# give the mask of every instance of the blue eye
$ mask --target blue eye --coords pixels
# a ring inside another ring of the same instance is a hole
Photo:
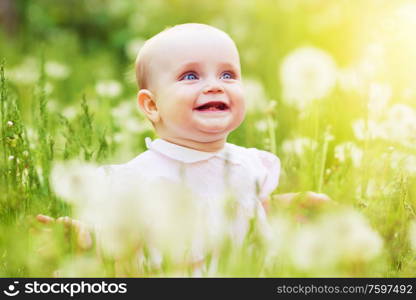
[[[196,74],[194,73],[189,73],[185,74],[185,75],[181,77],[181,80],[197,80],[198,78]]]
[[[234,75],[230,72],[224,72],[221,77],[223,79],[233,79],[234,77]]]

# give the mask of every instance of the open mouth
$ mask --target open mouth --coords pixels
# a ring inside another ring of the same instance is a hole
[[[226,103],[218,101],[211,101],[213,102],[209,102],[195,108],[194,109],[194,110],[203,111],[224,111],[229,110],[229,106]]]

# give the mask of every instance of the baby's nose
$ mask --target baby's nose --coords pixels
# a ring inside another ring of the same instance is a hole
[[[222,85],[215,81],[211,81],[204,87],[203,92],[204,93],[222,93],[224,90],[222,86]]]

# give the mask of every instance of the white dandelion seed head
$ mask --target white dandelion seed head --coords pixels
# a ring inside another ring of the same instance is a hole
[[[363,192],[365,192],[366,197],[367,196],[371,198],[377,197],[380,193],[381,192],[385,194],[386,192],[385,188],[382,189],[379,184],[377,184],[376,180],[372,179],[370,179],[365,186],[362,184],[357,186],[356,191],[356,197],[358,198],[362,197]],[[364,190],[365,187],[365,191]]]
[[[402,104],[394,104],[387,113],[387,117],[383,123],[385,134],[386,132],[386,139],[395,141],[403,144],[407,144],[410,140],[410,144],[414,143],[414,140],[416,136],[416,111],[412,107]]]
[[[339,161],[343,163],[349,160],[353,163],[353,166],[357,168],[361,166],[362,159],[363,155],[363,150],[356,145],[355,143],[351,142],[346,142],[336,146],[334,149],[335,156]]]
[[[416,110],[411,107],[407,105],[403,104],[394,104],[390,109],[388,113],[388,119],[392,121],[393,122],[414,123],[416,120]]]
[[[296,138],[289,140],[285,140],[283,143],[282,147],[284,152],[288,154],[294,154],[298,156],[302,156],[306,151],[312,151],[316,149],[317,147],[317,143],[316,141],[306,137],[299,137],[301,138]]]
[[[378,233],[372,229],[364,216],[353,210],[340,213],[331,214],[321,219],[321,226],[327,230],[325,236],[331,241],[332,247],[337,248],[339,259],[348,262],[352,262],[356,261],[363,262],[369,261],[379,255],[383,246],[383,241]]]
[[[137,56],[140,50],[143,46],[145,42],[146,41],[140,38],[136,38],[138,39],[133,39],[127,42],[125,49],[125,51],[128,57],[132,60],[136,59]]]
[[[259,132],[263,132],[267,131],[268,127],[267,121],[265,120],[260,120],[255,123],[255,127]]]
[[[379,116],[387,106],[388,103],[392,95],[392,90],[391,86],[387,84],[373,83],[370,85],[369,96],[369,101],[368,106],[370,114],[374,116]]]
[[[266,108],[268,103],[264,88],[262,84],[258,81],[254,79],[244,79],[244,87],[246,102],[246,107],[248,112],[255,112],[264,111]]]
[[[283,91],[283,98],[288,104],[301,109],[305,107],[312,101],[323,98],[328,95],[335,85],[337,77],[337,68],[335,62],[330,54],[320,49],[313,47],[303,47],[297,49],[288,55],[284,60],[280,69],[280,75]]]
[[[298,230],[294,237],[291,255],[292,262],[297,267],[304,270],[315,269],[328,268],[336,263],[337,257],[337,252],[328,243],[327,238],[323,233],[321,228],[318,225],[315,224],[309,225]]]
[[[68,66],[62,63],[55,61],[47,61],[45,64],[45,71],[47,75],[48,76],[55,79],[61,79],[59,80],[65,79],[69,76],[70,72],[70,70]]]
[[[390,156],[390,167],[395,170],[401,170],[405,172],[410,175],[416,175],[416,156],[411,154],[406,153],[399,151],[394,151]]]
[[[77,109],[73,106],[68,106],[62,110],[61,113],[63,116],[69,120],[73,120],[77,115]]]
[[[95,89],[98,95],[103,97],[114,98],[118,97],[122,92],[122,87],[121,83],[115,80],[102,80],[95,85]]]
[[[132,116],[138,109],[136,105],[135,107],[135,103],[129,100],[126,100],[121,102],[116,106],[111,109],[111,115],[115,118],[119,120],[123,120],[128,117]]]
[[[31,57],[26,57],[20,64],[12,68],[6,70],[6,74],[9,79],[13,82],[20,84],[33,84],[37,82],[39,78],[39,69],[38,62],[35,58]]]
[[[98,170],[96,166],[88,164],[81,164],[77,162],[71,162],[67,163],[57,163],[53,166],[50,179],[52,188],[57,195],[68,202],[75,203],[81,205],[90,201],[95,201],[103,196],[103,186],[105,186],[104,177]]]
[[[379,123],[373,120],[370,120],[366,121],[362,119],[358,119],[358,120],[353,121],[352,126],[355,137],[359,140],[365,140],[366,138],[371,139],[382,138],[386,138],[386,130],[384,124],[385,123]]]
[[[293,240],[291,258],[295,266],[302,269],[322,269],[335,267],[340,262],[352,263],[356,262],[365,263],[375,258],[381,253],[383,245],[383,241],[378,233],[371,228],[367,221],[362,215],[355,211],[346,211],[342,212],[337,212],[324,215],[314,223],[299,229]]]
[[[266,259],[271,263],[281,254],[285,251],[287,247],[287,243],[290,239],[291,231],[291,223],[287,219],[283,217],[276,216],[271,218],[270,218],[269,222],[270,226],[270,233],[266,237]]]
[[[215,229],[222,225],[221,217],[217,220],[207,217],[211,214],[209,209],[203,209],[200,205],[201,201],[196,201],[190,191],[181,185],[165,180],[148,182],[144,177],[133,170],[117,169],[117,166],[113,166],[107,178],[106,185],[100,188],[106,190],[100,201],[89,201],[81,207],[79,211],[80,219],[94,225],[98,233],[100,244],[106,253],[114,255],[121,255],[127,251],[138,248],[144,245],[158,249],[162,255],[167,255],[174,261],[183,261],[185,255],[203,253],[212,247],[218,242],[218,232],[224,232],[223,228]]]

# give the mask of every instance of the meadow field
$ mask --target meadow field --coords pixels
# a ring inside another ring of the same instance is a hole
[[[327,1],[321,0],[227,0],[223,1],[145,0],[33,1],[15,0],[0,7],[0,277],[34,277],[193,276],[194,271],[185,258],[194,239],[202,240],[207,254],[204,268],[196,275],[222,277],[414,277],[416,273],[416,94],[416,1],[398,0]],[[137,108],[134,63],[138,51],[145,40],[169,26],[188,22],[207,23],[228,32],[239,48],[247,103],[247,115],[242,125],[230,135],[228,141],[238,145],[271,151],[280,158],[282,167],[279,186],[273,194],[269,217],[270,230],[265,236],[254,219],[249,233],[241,246],[233,245],[225,233],[231,212],[225,212],[215,235],[206,232],[213,226],[204,223],[184,192],[176,191],[180,205],[166,204],[167,191],[123,191],[118,198],[110,201],[100,192],[104,182],[93,173],[96,166],[124,163],[146,150],[144,138],[156,138],[153,128]],[[38,213],[55,217],[68,216],[100,227],[100,234],[94,235],[92,247],[83,246],[76,231],[60,224],[43,225],[35,220]],[[278,194],[307,191],[323,192],[333,200],[329,204],[316,206],[304,204],[302,194],[289,207],[276,200]],[[157,245],[157,256],[150,245]]]

